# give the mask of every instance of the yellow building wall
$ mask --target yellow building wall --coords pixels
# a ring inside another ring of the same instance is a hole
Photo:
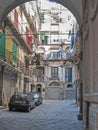
[[[24,53],[22,49],[20,48],[18,48],[18,57],[21,62],[24,63],[25,59],[24,61]]]
[[[12,51],[13,41],[11,37],[12,36],[6,35],[6,44],[5,48],[6,50],[5,54],[6,58],[10,60],[11,62],[12,60]]]

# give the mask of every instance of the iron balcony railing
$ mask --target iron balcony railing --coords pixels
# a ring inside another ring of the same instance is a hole
[[[16,57],[18,56],[15,56],[15,52],[11,52],[5,49],[6,50],[3,49],[1,50],[0,51],[0,59],[2,59],[3,60],[9,64],[10,64],[16,68],[24,72],[24,70],[25,68],[24,69],[25,65],[19,58]]]

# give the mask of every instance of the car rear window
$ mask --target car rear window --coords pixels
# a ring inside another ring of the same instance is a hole
[[[27,95],[28,94],[16,94],[15,96],[15,100],[19,100],[17,101],[21,100],[25,100],[25,99]]]
[[[38,98],[40,96],[38,94],[34,94],[34,98]]]

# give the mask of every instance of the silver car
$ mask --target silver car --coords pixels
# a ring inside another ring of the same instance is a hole
[[[42,104],[43,101],[42,94],[38,92],[31,92],[30,94],[33,99],[34,99],[35,103],[37,106],[41,104]]]

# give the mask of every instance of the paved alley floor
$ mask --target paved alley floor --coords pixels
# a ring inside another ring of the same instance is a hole
[[[78,121],[77,119],[77,115],[79,112],[79,110],[73,102],[74,101],[68,100],[45,100],[42,105],[36,107],[29,112],[29,113],[21,111],[9,111],[8,109],[2,110],[0,110],[0,130],[82,130],[82,121]]]

